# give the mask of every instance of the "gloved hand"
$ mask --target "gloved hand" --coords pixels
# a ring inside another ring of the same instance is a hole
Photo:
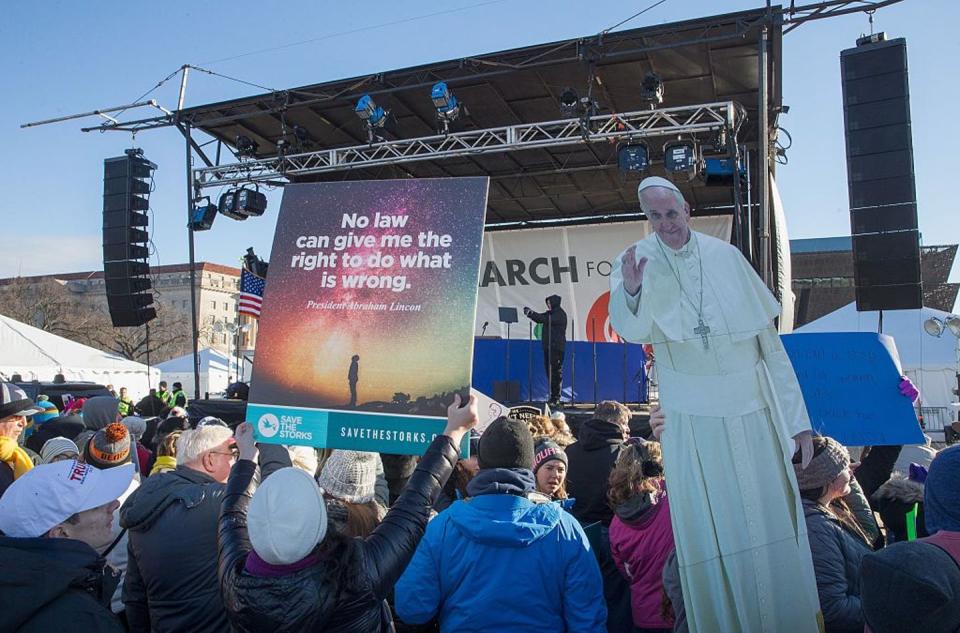
[[[911,463],[909,466],[909,475],[908,479],[922,484],[925,483],[928,473],[926,468],[916,463]]]
[[[911,402],[915,402],[919,396],[919,392],[910,379],[906,376],[902,376],[899,385],[899,390],[902,395],[910,399]]]

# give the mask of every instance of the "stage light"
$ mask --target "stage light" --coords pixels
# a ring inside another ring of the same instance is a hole
[[[667,175],[675,179],[691,181],[700,174],[700,161],[696,145],[693,141],[681,141],[667,142],[664,146],[664,165]]]
[[[930,317],[924,321],[923,326],[926,333],[932,336],[940,338],[944,330],[944,322],[936,317]]]
[[[234,220],[243,221],[247,219],[248,215],[237,211],[236,206],[236,190],[228,190],[220,196],[218,203],[218,209],[221,214]]]
[[[253,216],[257,217],[262,216],[267,207],[267,200],[265,195],[257,189],[252,189],[244,187],[240,187],[236,192],[235,206],[236,210],[249,216]]]
[[[648,72],[644,77],[641,84],[640,97],[643,101],[649,104],[653,107],[662,103],[664,94],[664,85],[659,75],[653,72]]]
[[[566,117],[570,118],[578,116],[578,111],[580,103],[579,97],[576,91],[568,87],[563,90],[559,98],[559,102],[561,113]]]
[[[642,173],[649,167],[649,151],[647,146],[641,142],[619,145],[617,152],[618,156],[618,166],[621,172],[628,173]]]
[[[365,94],[358,101],[355,107],[355,112],[359,118],[366,123],[368,134],[368,142],[372,143],[377,140],[386,138],[385,133],[388,133],[396,138],[396,120],[392,113],[377,105],[369,95]]]
[[[238,135],[235,142],[238,157],[255,157],[258,150],[258,144],[248,136],[244,135]]]
[[[440,124],[439,131],[446,135],[450,130],[450,124],[457,120],[462,110],[465,112],[466,108],[449,89],[446,83],[441,81],[433,85],[431,92],[431,98],[436,109],[438,120]]]
[[[295,124],[293,127],[293,133],[299,150],[312,143],[312,139],[308,130],[299,124]]]
[[[355,113],[370,126],[375,127],[379,127],[383,125],[387,115],[387,111],[377,105],[370,95],[364,94],[358,101],[355,108]]]
[[[456,119],[459,114],[460,108],[460,104],[455,95],[452,94],[445,82],[438,82],[432,87],[431,96],[434,105],[440,118],[446,119],[452,121]]]
[[[205,197],[197,201],[198,202],[191,213],[191,219],[189,224],[189,228],[194,231],[203,231],[211,229],[217,213],[218,209],[217,205],[212,204],[209,198]],[[201,204],[205,200],[207,204]]]
[[[734,159],[728,158],[718,158],[713,157],[704,159],[704,181],[706,186],[723,186],[728,187],[733,185],[734,167]],[[746,168],[744,164],[741,164],[738,171],[742,180],[746,177]]]

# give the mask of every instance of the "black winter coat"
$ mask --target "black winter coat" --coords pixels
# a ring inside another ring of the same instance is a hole
[[[49,439],[60,436],[73,440],[85,429],[82,418],[78,415],[67,415],[53,419],[39,425],[35,432],[23,442],[25,446],[36,453],[40,454],[43,444]]]
[[[227,487],[204,474],[181,466],[175,470],[150,477],[127,499],[120,510],[121,526],[128,529],[128,564],[122,595],[131,632],[159,632],[189,631],[196,633],[229,631],[229,625],[220,594],[217,571],[217,527],[221,503]],[[260,450],[260,460],[265,474],[291,463],[285,447],[265,445]]]
[[[837,519],[830,515],[816,502],[804,499],[803,506],[816,579],[818,593],[825,624],[825,633],[862,633],[865,622],[861,607],[859,569],[863,556],[873,551],[864,541],[848,532]]]
[[[561,307],[561,298],[557,295],[552,295],[547,298],[552,310],[541,313],[530,310],[525,312],[526,316],[535,322],[543,325],[542,336],[542,345],[544,350],[563,352],[565,348],[567,321],[567,315]]]
[[[56,538],[18,538],[0,537],[0,595],[2,599],[0,610],[0,631],[17,631],[23,633],[40,633],[78,631],[95,633],[108,632],[120,633],[124,630],[120,622],[110,611],[110,599],[120,578],[88,544],[77,540]]]
[[[613,517],[613,511],[608,504],[607,495],[609,476],[623,447],[623,432],[619,426],[600,419],[591,419],[579,427],[578,441],[565,448],[568,459],[568,474],[566,483],[568,495],[576,500],[571,513],[584,525],[598,521],[608,527]]]
[[[393,625],[386,617],[384,600],[410,560],[424,532],[431,508],[441,488],[450,476],[458,458],[458,449],[447,436],[438,436],[425,453],[404,491],[378,527],[367,539],[338,537],[330,527],[318,551],[322,559],[319,564],[281,577],[257,577],[244,572],[246,559],[252,548],[248,537],[246,515],[249,502],[255,489],[255,465],[246,460],[239,462],[231,473],[220,519],[219,574],[224,602],[234,631],[282,633],[286,632],[369,633],[391,630]]]

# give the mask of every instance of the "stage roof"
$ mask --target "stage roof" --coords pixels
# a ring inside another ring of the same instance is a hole
[[[747,119],[740,132],[739,142],[755,148],[758,131],[758,48],[766,8],[568,40],[306,86],[186,109],[179,114],[194,127],[232,146],[238,135],[247,135],[258,144],[257,158],[274,156],[285,126],[293,142],[292,127],[299,124],[310,136],[306,151],[366,144],[366,131],[353,109],[358,98],[367,93],[396,116],[401,139],[437,134],[435,111],[430,98],[430,86],[443,79],[468,110],[462,129],[481,129],[559,119],[558,95],[568,86],[586,95],[592,65],[595,77],[593,94],[602,113],[643,110],[638,87],[646,72],[658,72],[664,83],[664,108],[735,100],[746,109]],[[517,151],[349,170],[296,181],[488,175],[492,178],[487,222],[570,219],[587,216],[638,213],[635,178],[623,178],[616,165],[616,145],[593,143],[571,147]],[[732,198],[731,188],[696,185],[684,186],[689,201],[698,214],[728,213]],[[769,112],[777,112],[781,102],[781,28],[775,17],[770,29]]]

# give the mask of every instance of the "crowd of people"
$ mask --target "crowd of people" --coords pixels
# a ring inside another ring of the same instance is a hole
[[[649,438],[630,435],[631,410],[616,401],[598,403],[591,418],[571,430],[562,413],[522,420],[500,417],[478,435],[476,401],[451,403],[445,428],[422,456],[397,469],[395,455],[255,443],[250,423],[231,428],[219,418],[191,419],[166,388],[134,404],[122,387],[117,396],[96,396],[58,411],[49,399],[30,400],[14,383],[0,383],[0,622],[0,631],[530,631],[688,631],[670,511],[670,488],[658,440],[672,422],[654,408]],[[919,451],[888,446],[848,449],[831,438],[815,436],[807,465],[799,452],[793,457],[825,631],[960,631],[960,446]],[[469,435],[469,458],[458,452]],[[790,631],[790,622],[777,622],[775,631]]]

